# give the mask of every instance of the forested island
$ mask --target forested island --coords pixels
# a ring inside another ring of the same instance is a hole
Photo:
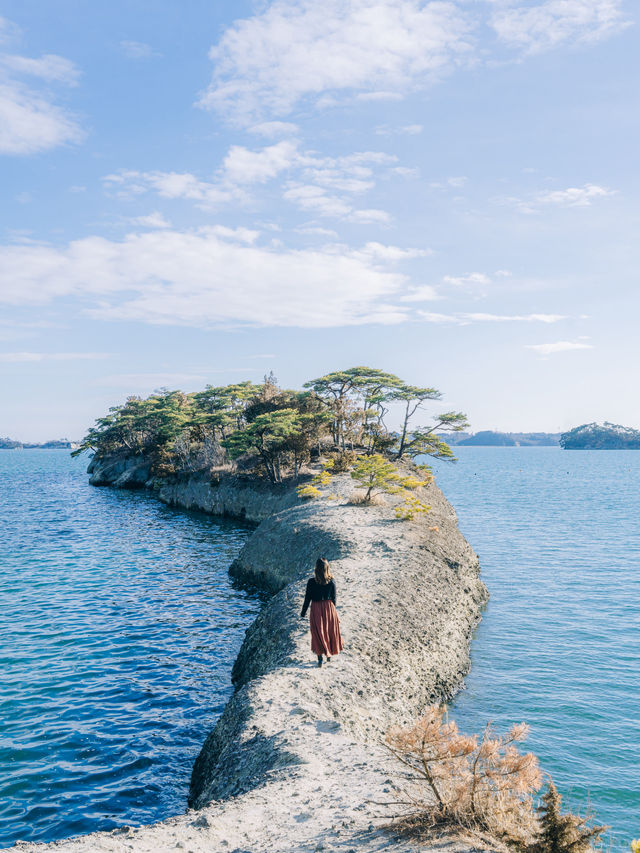
[[[7,438],[0,438],[0,449],[71,449],[77,445],[65,438],[57,440],[52,440],[42,443],[27,443]]]
[[[560,444],[563,449],[640,449],[640,431],[632,428],[606,422],[601,425],[595,422],[576,427],[560,436]]]
[[[96,459],[120,453],[129,457],[141,455],[149,462],[153,476],[170,477],[229,466],[279,485],[289,478],[297,479],[306,464],[328,452],[339,453],[342,470],[351,469],[360,455],[376,455],[387,461],[413,459],[426,455],[442,459],[453,459],[453,453],[442,435],[455,433],[469,426],[465,414],[451,411],[437,414],[428,427],[415,423],[419,411],[425,404],[442,399],[436,388],[412,386],[394,375],[375,368],[355,367],[308,381],[301,391],[281,388],[272,374],[259,385],[248,381],[220,387],[209,386],[197,393],[162,390],[144,399],[131,395],[123,405],[112,407],[107,415],[98,419],[72,455],[92,450]],[[388,430],[385,420],[392,407],[400,418],[400,430]]]

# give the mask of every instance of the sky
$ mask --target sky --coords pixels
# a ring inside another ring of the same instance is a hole
[[[367,365],[391,371],[412,384],[441,389],[441,409],[467,412],[473,430],[560,431],[597,419],[640,428],[638,297],[640,241],[638,29],[631,0],[412,0],[186,0],[0,0],[0,435],[32,441],[63,437],[78,439],[108,407],[162,387],[192,390],[275,374],[283,387],[300,388],[305,381],[348,366]]]

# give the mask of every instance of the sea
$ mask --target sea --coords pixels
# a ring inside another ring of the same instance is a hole
[[[580,814],[594,813],[598,823],[612,827],[605,837],[605,848],[629,851],[629,842],[640,836],[640,456],[639,450],[563,450],[559,448],[487,447],[456,447],[457,463],[433,465],[436,480],[457,511],[461,530],[479,555],[483,579],[491,597],[472,643],[472,669],[464,690],[451,705],[451,714],[464,732],[481,732],[488,722],[502,732],[515,722],[527,721],[532,731],[525,747],[538,755],[543,772],[551,775],[563,797],[564,806]]]
[[[21,840],[49,841],[99,829],[150,822],[184,811],[192,763],[231,692],[230,671],[245,631],[260,608],[260,596],[233,584],[226,571],[252,530],[244,525],[166,507],[145,493],[90,487],[85,470],[87,461],[58,450],[0,451],[0,664],[0,848]],[[472,670],[450,711],[463,731],[480,732],[490,720],[497,731],[524,720],[532,726],[528,744],[563,794],[566,807],[582,813],[590,809],[611,828],[605,845],[622,852],[640,831],[640,451],[563,451],[557,448],[457,448],[458,463],[433,463],[436,480],[457,510],[461,529],[479,555],[483,579],[492,594],[472,643]]]
[[[144,493],[89,486],[85,458],[71,459],[68,450],[32,450],[0,451],[0,847],[7,847],[19,840],[50,841],[96,830],[150,822],[185,811],[191,766],[232,691],[230,671],[245,633],[260,608],[259,596],[233,586],[227,570],[252,530],[248,526],[170,508]]]

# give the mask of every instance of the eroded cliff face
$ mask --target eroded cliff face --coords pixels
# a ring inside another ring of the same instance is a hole
[[[92,483],[147,487],[167,503],[260,522],[230,570],[237,577],[274,593],[247,633],[233,669],[234,694],[196,760],[191,779],[189,806],[202,811],[131,831],[124,840],[106,832],[58,845],[71,852],[96,849],[154,851],[186,846],[194,850],[227,849],[259,851],[340,850],[376,851],[386,849],[390,838],[379,826],[380,801],[387,799],[396,769],[381,742],[389,725],[413,719],[430,703],[452,697],[469,668],[469,642],[487,596],[474,552],[458,530],[455,513],[435,484],[423,488],[421,496],[432,510],[415,521],[398,521],[394,513],[394,497],[374,506],[352,506],[353,480],[347,475],[335,476],[321,499],[301,500],[293,488],[275,489],[230,476],[216,483],[200,477],[172,483],[152,479],[142,460],[91,463]],[[299,618],[305,584],[319,555],[329,558],[336,581],[345,651],[319,670],[311,652],[307,620]],[[414,851],[413,842],[394,838],[396,851]],[[476,845],[452,845],[457,852]]]
[[[150,462],[142,456],[116,456],[92,460],[88,468],[91,485],[131,489],[145,488],[151,491],[163,502],[173,506],[203,511],[215,515],[228,516],[256,523],[300,502],[294,490],[285,486],[275,486],[257,479],[228,474],[223,476],[200,473],[170,478],[153,477]]]

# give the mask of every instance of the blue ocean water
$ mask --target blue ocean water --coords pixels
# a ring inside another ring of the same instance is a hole
[[[457,511],[461,529],[480,556],[483,578],[492,596],[472,644],[472,671],[451,712],[463,731],[480,731],[489,719],[500,729],[525,719],[532,727],[528,747],[538,754],[543,769],[552,775],[568,806],[583,812],[591,805],[600,822],[612,826],[609,842],[614,850],[627,850],[630,839],[640,837],[640,451],[563,451],[558,448],[497,448],[459,447],[457,464],[434,466],[437,481]]]
[[[227,570],[250,532],[245,526],[171,509],[144,494],[89,487],[85,460],[71,460],[67,451],[0,451],[0,672],[0,848],[21,839],[51,840],[99,829],[151,821],[184,811],[192,762],[231,692],[230,671],[246,628],[260,608],[257,598],[232,586]]]

